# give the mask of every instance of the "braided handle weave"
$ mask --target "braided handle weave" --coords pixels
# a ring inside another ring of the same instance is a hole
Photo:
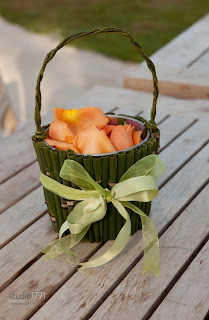
[[[44,127],[41,127],[41,91],[40,87],[43,77],[46,66],[60,49],[74,40],[85,36],[98,34],[101,33],[115,33],[120,34],[126,37],[143,57],[146,62],[148,67],[152,74],[154,87],[153,94],[153,103],[151,111],[151,120],[150,122],[154,123],[155,118],[156,114],[156,106],[158,95],[158,81],[156,73],[154,64],[147,56],[142,49],[138,42],[132,37],[130,33],[122,29],[111,27],[104,28],[100,28],[78,33],[66,38],[55,48],[49,52],[45,58],[37,79],[35,103],[36,103],[34,116],[36,127],[36,137],[44,135]]]

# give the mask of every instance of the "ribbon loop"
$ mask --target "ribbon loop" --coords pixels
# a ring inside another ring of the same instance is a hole
[[[152,271],[158,278],[159,274],[159,245],[157,231],[153,221],[138,208],[128,201],[135,201],[148,202],[154,199],[158,194],[158,190],[156,180],[164,174],[165,166],[156,155],[150,155],[135,163],[132,167],[128,169],[121,178],[119,183],[113,186],[111,190],[102,188],[98,183],[94,181],[83,167],[73,160],[65,160],[62,168],[60,172],[61,177],[74,183],[83,190],[68,187],[63,185],[41,173],[41,182],[45,188],[66,199],[73,200],[82,200],[73,209],[61,227],[59,233],[59,240],[54,241],[41,251],[45,253],[44,260],[52,258],[64,252],[73,259],[75,254],[71,249],[85,236],[91,224],[104,218],[107,210],[107,203],[112,202],[113,205],[125,220],[126,222],[120,231],[111,247],[100,257],[91,261],[79,264],[83,269],[100,266],[110,261],[120,253],[128,242],[131,232],[131,221],[128,213],[126,207],[139,214],[142,222],[142,227],[144,246],[144,261],[143,272]],[[69,229],[71,234],[63,237],[63,234]]]

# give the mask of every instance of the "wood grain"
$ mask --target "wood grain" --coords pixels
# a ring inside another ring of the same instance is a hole
[[[145,318],[148,319],[148,313],[154,305],[157,305],[162,298],[164,293],[168,290],[169,285],[174,281],[183,266],[188,262],[203,240],[208,233],[208,227],[206,221],[208,217],[209,205],[207,198],[209,190],[209,185],[194,200],[163,235],[160,239],[161,261],[160,279],[155,278],[152,274],[140,275],[142,267],[142,260],[138,263],[112,293],[91,318],[92,319],[103,319],[107,320],[112,319],[116,319],[126,320],[128,314],[130,319],[135,319],[140,320]],[[209,259],[208,250],[205,247],[200,255],[203,262],[201,267],[199,255],[194,261],[196,268],[189,267],[187,271],[183,275],[162,303],[157,311],[150,319],[169,320],[180,319],[184,320],[197,319],[202,319],[207,310],[207,306],[209,306],[208,293],[209,288],[207,279],[209,274],[206,265]],[[202,310],[202,316],[198,314],[198,309]],[[179,288],[180,290],[175,290],[175,287]],[[173,304],[169,303],[171,298]],[[194,308],[199,305],[199,309]],[[189,272],[190,277],[186,276]]]
[[[159,181],[160,184],[164,183],[168,178],[171,175],[186,161],[191,158],[194,153],[199,150],[199,148],[209,140],[208,125],[208,120],[202,120],[197,122],[187,130],[177,139],[164,150],[160,153],[160,157],[167,167],[167,169],[164,175]]]
[[[137,232],[131,239],[119,257],[115,258],[113,262],[106,265],[101,268],[94,270],[83,270],[76,274],[67,282],[61,288],[33,317],[32,320],[43,318],[47,315],[51,319],[57,319],[53,311],[53,306],[57,304],[57,311],[63,320],[68,318],[68,311],[71,310],[71,316],[82,320],[88,312],[97,308],[98,304],[102,303],[106,295],[110,292],[111,288],[117,286],[120,278],[124,276],[132,264],[142,251],[142,243],[141,232]],[[206,181],[209,168],[208,158],[209,146],[207,146],[184,167],[163,187],[158,198],[153,201],[153,205],[151,217],[154,221],[159,232],[165,228],[181,209],[191,198],[202,184]],[[103,253],[109,248],[112,242],[108,242],[91,258],[94,258]],[[197,175],[199,179],[194,179]],[[141,270],[137,271],[140,275]]]
[[[7,285],[21,273],[23,268],[32,261],[38,256],[45,245],[57,238],[57,234],[53,231],[50,219],[48,215],[44,215],[44,216],[32,225],[1,249],[0,256],[0,288],[1,290]]]
[[[194,85],[187,82],[187,77],[184,76],[178,79],[184,80],[184,82],[180,81],[175,82],[176,75],[171,72],[169,75],[168,80],[164,80],[159,77],[159,90],[162,95],[164,95],[178,98],[189,99],[205,99],[209,100],[209,86],[205,85],[198,85],[198,79],[202,80],[201,75],[197,72],[192,73],[191,76],[194,81]],[[153,85],[152,80],[147,79],[143,78],[131,77],[133,78],[126,77],[124,80],[124,88],[129,88],[135,90],[143,91],[148,92],[153,92]],[[205,71],[203,78],[206,78],[208,75],[207,71]],[[209,77],[207,77],[207,82],[204,83],[207,84],[209,80]]]
[[[159,125],[160,131],[161,129],[160,142],[160,151],[164,148],[176,138],[183,133],[186,129],[187,128],[193,124],[197,117],[189,115],[185,116],[183,115],[181,116],[173,115],[168,118],[163,123]]]
[[[0,213],[1,213],[19,201],[25,196],[40,185],[40,172],[38,162],[36,162],[30,166],[20,172],[0,185]]]
[[[0,216],[0,248],[6,244],[6,243],[12,239],[23,230],[26,228],[45,213],[46,213],[47,207],[44,202],[43,188],[39,186],[39,188],[32,192],[3,213]]]
[[[176,320],[181,319],[188,320],[205,319],[207,313],[209,309],[209,281],[208,283],[209,275],[209,241],[208,241],[190,265],[176,284],[165,298],[159,307],[149,320]]]
[[[24,292],[28,294],[32,292],[44,292],[47,300],[65,281],[71,277],[76,270],[77,266],[70,263],[69,262],[64,255],[52,260],[43,261],[40,259],[38,260],[28,269],[9,285],[0,295],[0,305],[3,306],[3,310],[1,310],[1,320],[5,320],[12,319],[19,320],[23,319],[36,310],[37,306],[38,307],[45,302],[43,296],[39,299],[29,299],[29,304],[22,305],[20,304],[11,304],[18,301],[8,298],[13,293],[18,295]],[[86,242],[77,245],[74,251],[79,252],[77,257],[78,261],[83,261],[93,253],[101,244],[95,243],[90,243]]]
[[[207,15],[201,19],[151,56],[152,60],[155,64],[159,81],[159,85],[160,93],[166,95],[180,98],[195,99],[209,99],[209,88],[208,83],[209,79],[208,74],[209,67],[208,63],[209,49],[209,37],[206,31],[209,27],[209,15]],[[133,71],[124,78],[124,87],[137,90],[152,92],[153,86],[150,73],[145,63],[143,62]]]

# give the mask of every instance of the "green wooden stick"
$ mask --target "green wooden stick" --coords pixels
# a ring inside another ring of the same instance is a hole
[[[149,140],[144,143],[147,145],[147,155],[151,155],[153,152],[153,143]]]
[[[109,170],[109,160],[108,156],[103,156],[102,159],[102,184],[103,188],[108,188]],[[102,242],[104,242],[108,241],[109,237],[109,219],[108,210],[109,208],[107,204],[107,212],[104,218],[103,219],[103,233]]]
[[[93,165],[94,175],[97,183],[102,184],[102,157],[92,157]],[[96,232],[95,235],[95,241],[98,242],[102,241],[103,237],[103,219],[99,221],[98,220],[99,232],[99,236],[96,235]]]
[[[148,140],[151,141],[153,144],[153,153],[156,153],[156,139],[152,137]]]
[[[99,226],[98,222],[92,224],[91,225],[88,231],[88,237],[90,242],[92,243],[96,241],[95,239],[95,235],[98,240],[99,234]],[[83,159],[83,163],[84,167],[86,170],[94,180],[94,175],[92,159],[92,156],[84,156]]]
[[[126,154],[125,152],[121,152],[118,154],[118,158],[117,175],[117,181],[118,183],[120,179],[125,172],[126,170]],[[116,209],[116,236],[117,236],[123,225],[123,218]]]
[[[116,210],[112,203],[110,203],[108,204],[109,222],[109,240],[114,240],[116,236]],[[116,154],[114,155],[110,155],[109,158],[109,188],[111,189],[116,182],[117,180],[117,156]]]
[[[131,150],[126,153],[126,172],[134,163],[134,159],[135,155],[134,150]],[[129,209],[127,209],[128,212],[130,216],[131,222],[131,233],[132,235],[135,231],[136,225],[135,226],[136,220],[136,213]]]
[[[141,159],[141,153],[142,153],[141,149],[137,148],[135,148],[134,151],[134,162],[136,162]]]
[[[145,157],[147,154],[147,145],[145,144],[140,145],[139,147],[141,150],[141,158]]]

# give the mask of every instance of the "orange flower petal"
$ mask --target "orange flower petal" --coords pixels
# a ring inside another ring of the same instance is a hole
[[[84,107],[86,108],[76,109],[71,109],[67,110],[58,108],[54,108],[54,119],[59,120],[66,122],[73,133],[76,133],[77,129],[84,129],[89,126],[89,125],[94,124],[99,128],[103,128],[108,122],[109,121],[107,117],[106,117],[101,109],[97,107]]]
[[[142,143],[142,138],[141,137],[142,131],[133,131],[133,139],[134,145],[136,145],[140,143],[141,141]]]
[[[68,127],[68,126],[65,122],[58,120],[51,122],[49,129],[49,136],[51,139],[61,141],[70,143],[74,141],[74,135]]]
[[[124,125],[117,125],[112,131],[110,139],[113,145],[117,151],[120,151],[134,146],[133,140],[132,137],[132,131],[133,131],[131,127],[129,127],[129,124],[126,128]]]
[[[108,153],[116,151],[112,144],[108,138],[104,130],[100,130],[94,125],[96,124],[92,124],[92,125],[84,129],[78,131],[76,136],[75,139],[75,146],[84,154],[93,154]]]
[[[114,129],[115,125],[105,125],[103,129],[106,133],[108,136],[109,132],[110,134],[113,129]]]
[[[62,150],[66,150],[64,151],[71,150],[75,152],[75,153],[79,153],[78,149],[73,145],[74,144],[59,141],[48,138],[46,138],[45,141],[51,146],[57,149]]]

